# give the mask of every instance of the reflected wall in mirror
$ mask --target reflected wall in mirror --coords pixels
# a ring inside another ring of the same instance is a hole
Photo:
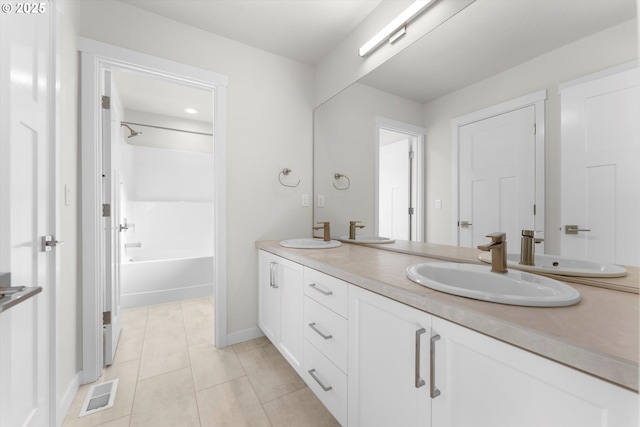
[[[376,164],[379,148],[376,144],[376,116],[418,127],[422,124],[423,116],[422,105],[413,101],[356,83],[315,111],[314,118],[314,222],[323,221],[331,221],[332,236],[349,235],[349,221],[359,221],[366,227],[358,234],[369,235],[378,235],[376,216],[377,187],[376,180]],[[345,190],[339,190],[333,186],[335,172],[349,176],[350,186]]]
[[[424,220],[425,242],[456,245],[457,201],[458,193],[454,177],[455,153],[451,120],[540,91],[547,91],[544,106],[544,139],[545,212],[536,213],[545,216],[545,252],[553,254],[561,254],[560,182],[561,172],[561,102],[559,87],[567,82],[633,62],[638,60],[638,38],[635,0],[589,1],[566,0],[558,2],[478,0],[406,49],[316,109],[314,116],[314,221],[331,221],[334,236],[346,234],[349,220],[361,220],[366,226],[375,228],[376,196],[375,170],[376,166],[375,117],[383,117],[426,128],[426,162],[424,182],[425,215]],[[331,184],[334,172],[344,173],[352,179],[350,191],[335,192]],[[519,249],[519,236],[510,236],[511,249]],[[321,194],[324,198],[324,207],[318,207],[317,200]]]

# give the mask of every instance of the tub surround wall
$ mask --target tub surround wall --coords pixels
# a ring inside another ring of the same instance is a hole
[[[560,308],[519,307],[479,301],[438,292],[416,284],[406,277],[405,268],[411,264],[437,261],[426,257],[405,254],[357,245],[343,245],[339,248],[320,250],[288,249],[273,241],[256,242],[256,247],[346,281],[350,283],[479,332],[637,392],[639,377],[639,295],[571,283],[582,295],[582,301],[575,306]]]

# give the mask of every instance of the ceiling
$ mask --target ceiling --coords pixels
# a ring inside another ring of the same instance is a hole
[[[423,103],[479,81],[557,48],[617,24],[633,19],[636,15],[636,0],[478,0],[362,79],[362,83]],[[119,0],[133,6],[294,60],[313,65],[339,44],[383,0]],[[210,93],[131,73],[119,73],[116,77],[125,108],[199,120],[212,118]],[[202,111],[195,117],[183,112],[187,106]]]
[[[334,48],[369,14],[380,4],[382,0],[191,0],[187,1],[165,0],[120,0],[125,3],[191,26],[279,55],[311,65],[315,65],[329,52]]]
[[[636,17],[636,0],[476,0],[476,1],[402,52],[364,77],[360,82],[423,104],[504,71],[551,51]]]

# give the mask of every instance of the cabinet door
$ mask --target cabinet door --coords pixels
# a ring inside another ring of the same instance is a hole
[[[638,395],[634,393],[557,363],[444,320],[433,317],[433,333],[442,337],[434,342],[435,366],[434,382],[441,394],[432,400],[433,426],[540,427],[638,426]]]
[[[277,257],[269,253],[262,251],[258,251],[258,286],[259,308],[259,315],[258,324],[260,328],[271,341],[276,345],[278,338],[278,320],[277,303],[278,295],[277,288],[274,287],[275,271],[277,264]]]
[[[349,308],[348,417],[350,426],[404,426],[430,426],[429,359],[431,316],[425,313],[351,285],[349,291]]]
[[[302,266],[287,260],[281,258],[276,261],[275,282],[276,289],[278,292],[278,308],[279,338],[278,342],[279,350],[297,372],[300,376],[302,372],[303,344],[303,270]]]
[[[259,251],[259,315],[258,324],[261,329],[297,372],[301,373],[302,366],[303,344],[303,290],[302,286],[303,272],[302,266],[298,264],[264,251]]]

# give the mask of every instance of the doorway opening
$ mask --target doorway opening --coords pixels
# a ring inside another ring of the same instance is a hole
[[[376,235],[395,239],[424,242],[424,193],[425,185],[424,181],[425,129],[412,125],[376,116],[375,129],[376,157],[375,198],[375,217]]]
[[[119,313],[121,307],[151,304],[214,294],[215,345],[224,348],[226,341],[225,170],[225,110],[227,77],[218,74],[86,39],[80,39],[82,87],[82,132],[83,306],[83,383],[95,381],[115,353],[121,321]],[[157,280],[146,280],[140,289],[140,279],[158,273],[169,280],[170,289],[151,289],[158,286]],[[128,268],[154,263],[146,272]],[[191,118],[199,112],[200,120]]]

